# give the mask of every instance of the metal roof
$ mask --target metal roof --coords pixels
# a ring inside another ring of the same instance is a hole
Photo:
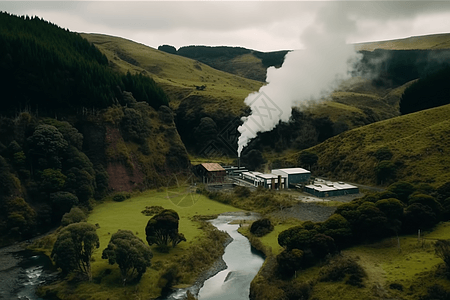
[[[280,171],[287,174],[291,175],[292,174],[302,174],[309,173],[311,172],[307,170],[302,168],[284,168],[282,169],[276,169],[272,170],[272,173],[274,173],[274,171]]]
[[[317,191],[321,191],[323,192],[341,190],[355,189],[358,187],[342,182],[332,182],[321,180],[316,180],[313,185],[307,185],[306,188],[313,189]]]
[[[259,174],[256,176],[266,179],[278,178],[278,175],[274,174]]]
[[[201,165],[208,171],[225,171],[225,170],[220,164],[216,163],[202,163]]]

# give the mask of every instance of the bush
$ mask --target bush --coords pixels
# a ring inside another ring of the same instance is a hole
[[[363,287],[363,279],[367,276],[365,271],[353,258],[345,257],[336,257],[321,269],[319,276],[320,281],[330,282],[330,281],[334,282],[344,280],[346,277],[347,279],[345,283],[351,285],[359,287]]]
[[[130,198],[131,196],[130,194],[125,192],[120,192],[122,193],[118,193],[113,196],[113,200],[117,202],[121,202],[125,200]]]
[[[235,195],[241,198],[246,198],[250,196],[251,194],[251,192],[249,188],[244,186],[236,186],[234,190]]]
[[[81,222],[86,221],[87,218],[85,214],[81,209],[77,207],[72,207],[74,208],[71,208],[70,212],[64,214],[62,218],[61,223],[62,226],[66,226],[73,223],[77,223]]]
[[[263,219],[258,220],[254,222],[253,222],[250,228],[250,232],[254,235],[260,237],[261,237],[267,234],[272,231],[273,231],[274,227],[269,219],[265,218]]]
[[[434,244],[435,248],[435,254],[444,261],[445,265],[447,270],[450,270],[450,240],[439,240]]]
[[[152,216],[160,213],[165,209],[161,206],[146,206],[144,210],[140,212],[146,216]]]

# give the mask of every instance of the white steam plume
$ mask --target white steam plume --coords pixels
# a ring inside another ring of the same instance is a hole
[[[350,66],[349,61],[359,58],[353,46],[346,44],[346,36],[355,30],[354,22],[349,19],[346,13],[338,6],[328,5],[319,10],[313,25],[308,27],[302,37],[306,49],[293,51],[288,53],[281,68],[277,69],[272,67],[267,70],[267,85],[261,87],[259,91],[248,95],[244,102],[251,108],[251,115],[242,119],[244,123],[238,129],[240,136],[238,142],[238,154],[240,158],[243,148],[247,146],[251,139],[255,138],[258,132],[264,132],[272,130],[280,121],[287,122],[291,115],[291,107],[298,105],[307,104],[310,100],[320,99],[331,93],[336,88],[339,81],[350,77]]]

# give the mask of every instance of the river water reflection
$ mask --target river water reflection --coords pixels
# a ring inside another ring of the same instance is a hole
[[[199,290],[198,300],[207,300],[211,299],[218,300],[249,300],[250,284],[264,262],[264,258],[258,253],[253,251],[248,239],[237,232],[239,225],[235,224],[229,224],[229,222],[236,219],[236,216],[226,216],[221,215],[216,219],[210,222],[220,230],[225,231],[234,239],[226,248],[223,259],[227,265],[227,268],[204,282],[204,286]]]

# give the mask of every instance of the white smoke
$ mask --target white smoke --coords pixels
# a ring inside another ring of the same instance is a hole
[[[242,119],[244,123],[238,129],[240,136],[238,142],[238,156],[240,156],[243,149],[258,133],[272,130],[280,121],[287,122],[291,115],[291,107],[306,105],[310,102],[322,99],[333,91],[341,81],[350,77],[351,61],[355,61],[359,57],[352,45],[346,44],[346,37],[355,30],[355,24],[339,6],[327,5],[319,11],[313,24],[306,29],[302,37],[306,49],[293,51],[288,53],[281,68],[277,69],[272,67],[267,70],[267,84],[258,91],[248,95],[244,102],[251,108],[251,115]]]

